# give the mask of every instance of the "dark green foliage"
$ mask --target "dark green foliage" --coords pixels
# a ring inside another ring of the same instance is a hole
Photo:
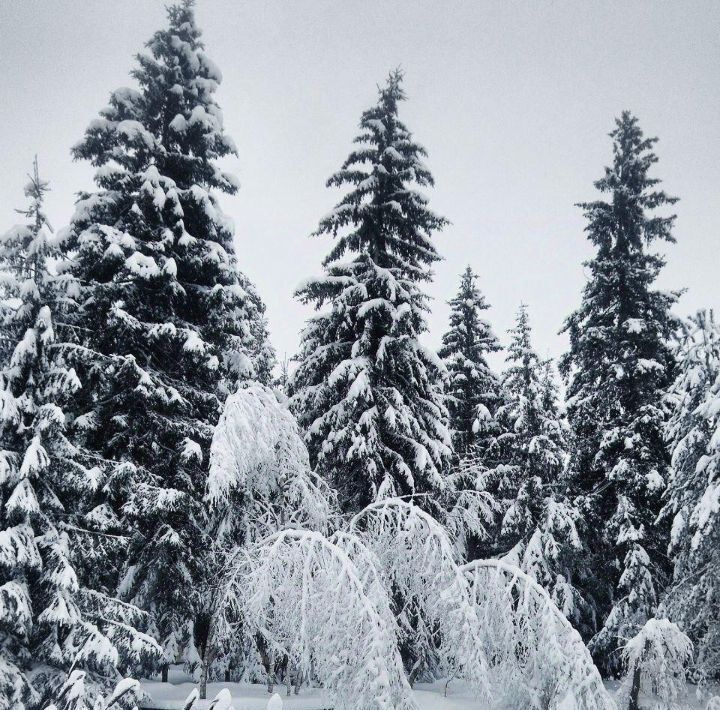
[[[661,399],[672,374],[673,360],[668,344],[675,323],[669,311],[677,296],[652,289],[665,260],[648,248],[658,241],[672,242],[673,215],[661,215],[655,211],[677,201],[656,188],[658,181],[648,175],[657,158],[652,150],[656,139],[645,138],[635,117],[625,111],[612,131],[613,162],[594,186],[609,198],[581,204],[588,222],[587,237],[596,248],[596,254],[586,265],[590,274],[580,308],[568,318],[565,328],[570,338],[570,349],[561,364],[568,377],[568,414],[577,440],[572,464],[571,488],[583,512],[585,544],[591,555],[587,563],[594,571],[590,592],[598,610],[602,628],[593,641],[593,649],[605,670],[615,670],[618,655],[614,653],[623,638],[632,636],[654,610],[657,584],[663,585],[666,573],[666,530],[655,523],[667,477],[668,457],[663,438],[664,413]]]
[[[235,153],[234,143],[223,132],[222,115],[214,96],[222,76],[204,51],[190,1],[168,8],[169,28],[156,32],[132,73],[140,89],[119,89],[73,150],[74,158],[89,160],[97,169],[98,191],[80,197],[67,242],[74,255],[64,267],[81,282],[76,326],[84,350],[78,357],[78,368],[87,387],[78,405],[84,424],[84,444],[107,458],[127,462],[122,475],[101,480],[100,495],[133,536],[122,571],[121,593],[153,613],[158,639],[169,649],[185,649],[186,660],[194,658],[193,621],[202,601],[203,551],[210,542],[205,536],[204,494],[210,439],[224,399],[238,382],[256,375],[268,380],[273,356],[267,345],[262,303],[246,278],[237,271],[232,222],[221,212],[214,190],[231,194],[238,190],[235,178],[219,169],[216,160]]]
[[[461,456],[472,449],[481,459],[487,454],[488,440],[498,432],[495,415],[500,399],[498,377],[487,364],[486,354],[500,350],[500,346],[489,324],[481,315],[489,306],[476,284],[477,277],[469,266],[462,275],[458,294],[449,303],[451,307],[450,328],[444,335],[439,355],[445,362],[449,376],[446,393],[455,453]]]

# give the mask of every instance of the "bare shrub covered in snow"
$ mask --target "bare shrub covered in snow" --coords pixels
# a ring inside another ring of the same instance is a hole
[[[455,551],[446,530],[431,516],[413,504],[399,499],[388,499],[367,507],[352,519],[349,529],[358,531],[368,548],[373,551],[382,575],[387,581],[387,592],[399,599],[397,611],[402,633],[412,649],[411,682],[421,670],[439,675],[453,673],[467,677],[482,693],[487,693],[487,664],[481,640],[477,610],[471,599],[469,585],[456,562]]]
[[[286,527],[311,529],[327,533],[334,505],[334,497],[328,486],[310,470],[307,452],[294,418],[271,389],[259,384],[241,387],[228,398],[213,436],[206,498],[212,510],[213,546],[208,564],[212,566],[211,583],[205,591],[205,614],[208,621],[207,640],[201,654],[201,697],[205,697],[208,678],[213,666],[218,667],[218,661],[227,669],[248,653],[247,635],[242,640],[234,628],[241,620],[238,604],[232,598],[232,580],[238,555],[249,545]]]
[[[332,510],[333,495],[327,484],[311,471],[307,451],[293,416],[279,401],[271,389],[258,383],[241,388],[227,399],[223,412],[214,433],[211,448],[207,500],[225,516],[225,526],[230,524],[230,516],[238,515],[245,539],[249,542],[285,527],[308,527],[327,532]]]
[[[292,664],[308,674],[315,673],[333,697],[337,708],[391,708],[399,710],[414,707],[397,648],[398,631],[383,586],[359,569],[341,547],[316,531],[284,530],[252,549],[238,565],[232,597],[241,603],[245,633],[261,634],[270,648],[289,657]]]

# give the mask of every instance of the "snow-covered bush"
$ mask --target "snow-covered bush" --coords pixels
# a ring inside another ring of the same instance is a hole
[[[142,695],[139,682],[132,678],[126,678],[119,681],[112,692],[106,698],[101,694],[94,697],[86,687],[87,680],[85,671],[72,670],[59,690],[53,702],[44,709],[47,710],[135,710],[138,696]]]
[[[311,471],[307,451],[293,416],[271,389],[259,384],[243,386],[226,400],[224,409],[214,433],[211,447],[207,494],[208,502],[225,517],[224,526],[241,524],[244,541],[250,542],[286,527],[307,527],[327,533],[332,511],[333,494],[326,483]]]
[[[413,708],[409,682],[418,677],[445,674],[466,679],[486,701],[504,700],[528,708],[555,708],[571,696],[579,708],[609,710],[614,707],[581,640],[544,590],[519,570],[499,562],[476,563],[462,568],[457,543],[441,523],[412,502],[397,498],[379,501],[362,510],[345,524],[335,514],[331,493],[310,473],[306,451],[292,416],[271,390],[254,384],[240,388],[227,402],[212,444],[208,498],[221,530],[233,531],[218,548],[216,584],[211,592],[211,634],[217,644],[235,635],[246,654],[254,643],[271,673],[274,658],[325,685],[337,708]],[[207,656],[206,668],[215,660]]]
[[[270,649],[289,657],[290,662],[304,673],[316,675],[334,699],[335,707],[361,710],[375,708],[409,709],[414,707],[397,646],[398,631],[385,589],[377,577],[360,570],[341,547],[318,532],[306,530],[283,530],[250,550],[238,563],[231,598],[241,604],[244,633],[261,635]]]
[[[666,619],[650,618],[638,633],[623,648],[623,656],[627,669],[627,675],[624,681],[622,690],[628,697],[628,710],[637,710],[639,693],[643,691],[654,694],[664,707],[672,708],[685,687],[687,666],[692,657],[693,645],[689,638],[673,623]]]
[[[396,498],[371,505],[353,518],[346,530],[339,530],[329,538],[312,530],[282,530],[242,550],[236,559],[225,598],[242,619],[242,633],[263,638],[267,647],[306,673],[313,673],[334,696],[336,708],[376,707],[377,698],[393,707],[413,707],[399,649],[409,646],[415,650],[415,664],[409,669],[411,678],[422,664],[430,671],[467,679],[485,701],[539,709],[560,707],[572,700],[576,707],[592,710],[611,710],[615,707],[582,640],[542,588],[523,572],[500,561],[479,561],[460,567],[448,533],[436,520],[413,504]]]
[[[542,708],[567,707],[603,710],[614,708],[614,703],[603,686],[601,676],[580,636],[553,602],[549,594],[533,579],[516,567],[499,560],[476,560],[465,565],[462,570],[470,584],[472,597],[480,615],[481,643],[489,661],[489,677],[494,701],[505,707]]]
[[[242,619],[240,608],[232,596],[232,581],[238,556],[248,546],[284,528],[306,528],[328,534],[334,509],[334,496],[328,486],[311,471],[307,451],[293,416],[270,388],[257,383],[242,386],[227,399],[212,439],[206,497],[211,513],[211,536],[214,541],[208,557],[210,583],[203,592],[204,612],[208,628],[205,644],[201,650],[201,697],[206,697],[206,685],[210,675],[242,665],[254,654],[255,640],[234,631]]]
[[[489,694],[486,651],[480,642],[480,624],[476,607],[471,598],[469,585],[458,565],[455,550],[446,531],[438,521],[412,503],[397,498],[378,502],[362,510],[350,522],[349,529],[359,535],[368,549],[372,550],[382,578],[386,580],[387,594],[394,597],[404,644],[409,647],[411,681],[421,672],[431,675],[453,674],[465,677],[484,694]]]

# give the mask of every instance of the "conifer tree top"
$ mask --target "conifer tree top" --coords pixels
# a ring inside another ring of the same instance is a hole
[[[461,276],[460,286],[456,296],[447,303],[451,306],[450,323],[450,330],[443,335],[443,345],[439,354],[444,357],[465,347],[476,352],[479,357],[484,352],[500,350],[500,346],[494,333],[489,323],[480,317],[480,312],[488,309],[489,305],[484,296],[477,285],[478,276],[468,264]]]
[[[482,317],[482,312],[490,308],[477,284],[477,276],[469,265],[462,274],[457,295],[448,302],[451,307],[449,330],[443,335],[439,356],[445,361],[449,376],[445,389],[456,453],[463,455],[471,448],[479,455],[482,439],[496,426],[493,415],[499,400],[499,380],[486,361],[486,354],[501,349],[490,324]]]
[[[296,295],[305,302],[312,302],[320,313],[310,320],[302,335],[302,349],[292,383],[293,406],[306,433],[312,462],[340,488],[340,496],[346,509],[361,507],[379,496],[439,490],[444,486],[443,467],[450,454],[450,437],[445,424],[447,417],[441,392],[445,370],[440,360],[417,339],[427,328],[424,315],[428,299],[419,284],[432,278],[430,265],[440,258],[430,238],[447,223],[428,208],[428,200],[418,189],[434,183],[422,159],[426,153],[398,117],[398,103],[404,99],[401,72],[394,71],[380,90],[377,103],[362,114],[356,146],[327,186],[350,188],[332,212],[320,221],[316,234],[334,236],[336,242],[324,262],[325,274],[301,284]]]
[[[527,370],[533,365],[539,363],[539,359],[532,346],[531,341],[531,328],[529,318],[527,305],[521,302],[517,315],[516,325],[508,331],[511,336],[511,340],[507,348],[508,352],[507,359],[508,363],[512,363],[508,369],[508,373],[512,373],[517,369],[522,369]]]
[[[416,280],[427,280],[431,275],[422,267],[440,259],[430,237],[432,232],[446,225],[448,221],[428,210],[426,196],[408,185],[413,183],[421,187],[434,185],[432,175],[422,159],[427,156],[425,149],[414,140],[412,134],[398,117],[398,104],[406,98],[402,85],[402,71],[391,71],[385,86],[379,88],[379,98],[377,104],[363,113],[360,122],[361,133],[353,140],[359,147],[352,151],[339,170],[328,181],[328,186],[353,185],[352,189],[320,223],[317,234],[329,234],[340,237],[323,264],[328,265],[337,260],[347,251],[369,253],[377,265],[387,268],[401,265],[410,270],[407,275]]]
[[[605,168],[605,175],[593,184],[601,193],[612,193],[612,201],[608,202],[600,200],[579,204],[589,221],[587,228],[588,238],[603,251],[612,250],[619,251],[642,250],[644,243],[648,244],[657,239],[675,242],[671,232],[676,215],[646,219],[644,211],[676,203],[678,198],[668,196],[664,191],[654,189],[661,181],[649,176],[650,167],[659,161],[652,148],[659,139],[645,137],[639,125],[638,119],[627,110],[615,121],[616,125],[609,135],[613,141],[613,161],[611,166]]]
[[[192,0],[168,7],[168,27],[155,33],[146,44],[148,51],[135,56],[139,66],[131,72],[140,89],[121,88],[112,92],[109,104],[90,125],[83,140],[72,148],[75,159],[88,159],[95,166],[118,164],[118,170],[108,169],[98,172],[98,183],[105,188],[117,188],[117,179],[126,171],[139,171],[154,163],[161,174],[174,180],[179,188],[185,189],[194,184],[201,184],[232,194],[238,190],[237,178],[220,170],[213,161],[236,152],[235,143],[223,131],[223,115],[214,95],[223,78],[220,70],[205,53],[200,30],[196,25]]]
[[[676,203],[677,199],[656,188],[660,180],[649,176],[650,168],[659,160],[653,151],[657,138],[645,138],[636,118],[626,110],[616,121],[615,129],[609,134],[613,142],[613,164],[605,168],[605,175],[593,184],[602,193],[610,193],[610,199],[579,203],[588,222],[585,230],[589,240],[598,248],[595,255],[587,264],[592,276],[585,288],[582,306],[568,318],[564,327],[570,334],[571,345],[569,353],[562,359],[562,369],[567,371],[585,358],[588,369],[597,366],[597,351],[614,351],[610,359],[618,362],[606,370],[620,383],[630,370],[645,369],[636,373],[647,382],[653,381],[653,371],[659,371],[656,361],[658,354],[668,355],[668,350],[664,343],[674,322],[669,311],[678,294],[655,291],[650,287],[665,263],[663,256],[648,251],[647,247],[656,240],[674,242],[672,231],[676,215],[657,214],[654,210]],[[584,378],[570,384],[571,400]]]

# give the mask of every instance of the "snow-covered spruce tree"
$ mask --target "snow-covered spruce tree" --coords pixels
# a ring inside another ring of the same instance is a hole
[[[510,338],[506,358],[507,366],[502,376],[503,402],[496,414],[502,430],[495,442],[500,462],[496,470],[500,495],[512,502],[504,520],[502,536],[511,546],[519,540],[526,540],[534,527],[537,517],[530,508],[520,504],[520,499],[527,497],[527,504],[539,503],[538,495],[545,486],[556,486],[564,468],[566,457],[566,426],[560,415],[557,400],[557,392],[548,376],[549,363],[541,361],[531,343],[531,329],[527,308],[523,303],[518,311],[516,324],[509,332]]]
[[[594,186],[609,199],[581,204],[588,222],[586,233],[598,252],[586,265],[590,273],[580,308],[568,318],[564,328],[570,339],[570,347],[561,364],[568,377],[568,413],[576,442],[572,464],[571,487],[583,511],[586,548],[592,553],[586,565],[594,570],[590,592],[597,606],[602,626],[591,646],[604,671],[618,671],[619,655],[614,653],[623,640],[635,634],[656,609],[657,586],[665,582],[666,529],[655,524],[667,478],[668,458],[663,438],[664,414],[661,402],[673,368],[669,340],[675,323],[669,311],[677,295],[653,290],[653,283],[665,261],[649,249],[655,241],[672,241],[673,216],[663,216],[654,211],[677,201],[656,188],[658,180],[648,175],[657,158],[652,149],[656,139],[645,138],[635,117],[624,111],[611,134],[613,142],[613,162]]]
[[[444,334],[439,355],[444,360],[449,376],[446,393],[455,453],[461,456],[471,449],[476,456],[483,457],[488,447],[488,439],[497,433],[497,425],[494,415],[500,400],[499,392],[500,386],[499,379],[487,363],[486,354],[500,350],[500,346],[489,324],[482,316],[482,312],[489,308],[484,296],[476,284],[477,276],[469,265],[462,275],[458,293],[451,301],[450,329]]]
[[[516,326],[510,330],[510,340],[507,350],[507,366],[502,378],[502,404],[496,412],[501,431],[495,442],[495,455],[499,462],[491,474],[503,509],[502,522],[493,551],[519,567],[547,589],[566,616],[579,626],[582,622],[583,602],[572,583],[574,568],[573,560],[581,546],[576,528],[576,513],[562,494],[563,477],[567,460],[568,432],[560,411],[557,384],[551,361],[541,361],[532,345],[530,324],[527,308],[523,303],[518,313]]]
[[[50,524],[46,514],[56,512],[47,495],[43,479],[48,476],[55,440],[62,437],[62,411],[54,400],[62,394],[52,382],[46,346],[54,340],[52,317],[47,303],[52,280],[47,270],[50,233],[43,210],[43,199],[49,185],[40,179],[35,161],[33,174],[25,189],[31,205],[21,212],[29,222],[15,227],[0,238],[0,321],[2,325],[0,372],[0,708],[26,707],[37,697],[23,672],[32,661],[33,611],[33,593],[39,590],[43,563],[37,540]],[[73,388],[71,378],[67,383],[70,393]]]
[[[107,683],[118,679],[118,666],[147,668],[158,649],[152,641],[129,625],[138,622],[138,611],[88,586],[77,569],[84,545],[79,539],[87,493],[95,488],[98,463],[71,442],[69,428],[73,398],[81,386],[76,374],[63,358],[63,340],[67,335],[64,294],[74,286],[66,277],[57,275],[52,264],[62,256],[43,210],[43,201],[49,185],[38,176],[37,160],[25,192],[31,203],[22,213],[29,220],[0,237],[0,321],[2,328],[0,350],[0,708],[43,707],[64,682],[70,668],[82,669],[87,693],[72,707],[89,708]],[[23,673],[34,664],[42,667],[28,680]]]
[[[327,185],[350,188],[337,206],[320,224],[316,234],[333,236],[338,240],[324,262],[325,274],[304,284],[297,293],[302,302],[311,303],[320,311],[303,330],[299,363],[292,380],[293,408],[304,428],[313,466],[337,488],[342,507],[357,510],[378,497],[436,491],[444,488],[443,471],[452,451],[442,391],[444,368],[439,358],[421,344],[418,338],[426,329],[427,299],[419,284],[431,279],[430,265],[439,258],[430,237],[447,223],[428,208],[426,197],[416,188],[433,185],[433,179],[422,159],[426,153],[398,117],[398,105],[405,98],[400,71],[394,71],[379,92],[378,104],[363,113],[356,148]]]
[[[237,267],[231,221],[222,213],[215,192],[235,193],[237,180],[219,168],[216,160],[235,153],[234,143],[223,131],[222,113],[214,97],[222,75],[204,51],[190,0],[168,8],[169,26],[153,35],[132,74],[139,89],[121,88],[111,94],[110,103],[90,125],[72,153],[96,166],[97,192],[81,195],[67,240],[72,256],[64,268],[81,282],[76,323],[85,351],[78,364],[88,394],[83,402],[84,444],[108,458],[127,463],[124,474],[101,482],[106,505],[133,532],[120,587],[122,595],[153,614],[156,634],[169,655],[197,661],[193,635],[202,636],[207,625],[198,612],[203,579],[204,519],[202,500],[205,487],[210,440],[225,397],[241,380],[257,375],[266,377],[271,355],[265,342],[265,325],[258,296]]]
[[[720,327],[715,323],[712,313],[701,312],[687,322],[678,356],[677,376],[669,392],[671,412],[666,431],[672,456],[670,474],[663,516],[673,520],[669,553],[674,566],[672,582],[663,603],[663,611],[689,635],[695,644],[695,666],[701,675],[713,677],[720,676],[720,440],[718,415],[720,411]]]

